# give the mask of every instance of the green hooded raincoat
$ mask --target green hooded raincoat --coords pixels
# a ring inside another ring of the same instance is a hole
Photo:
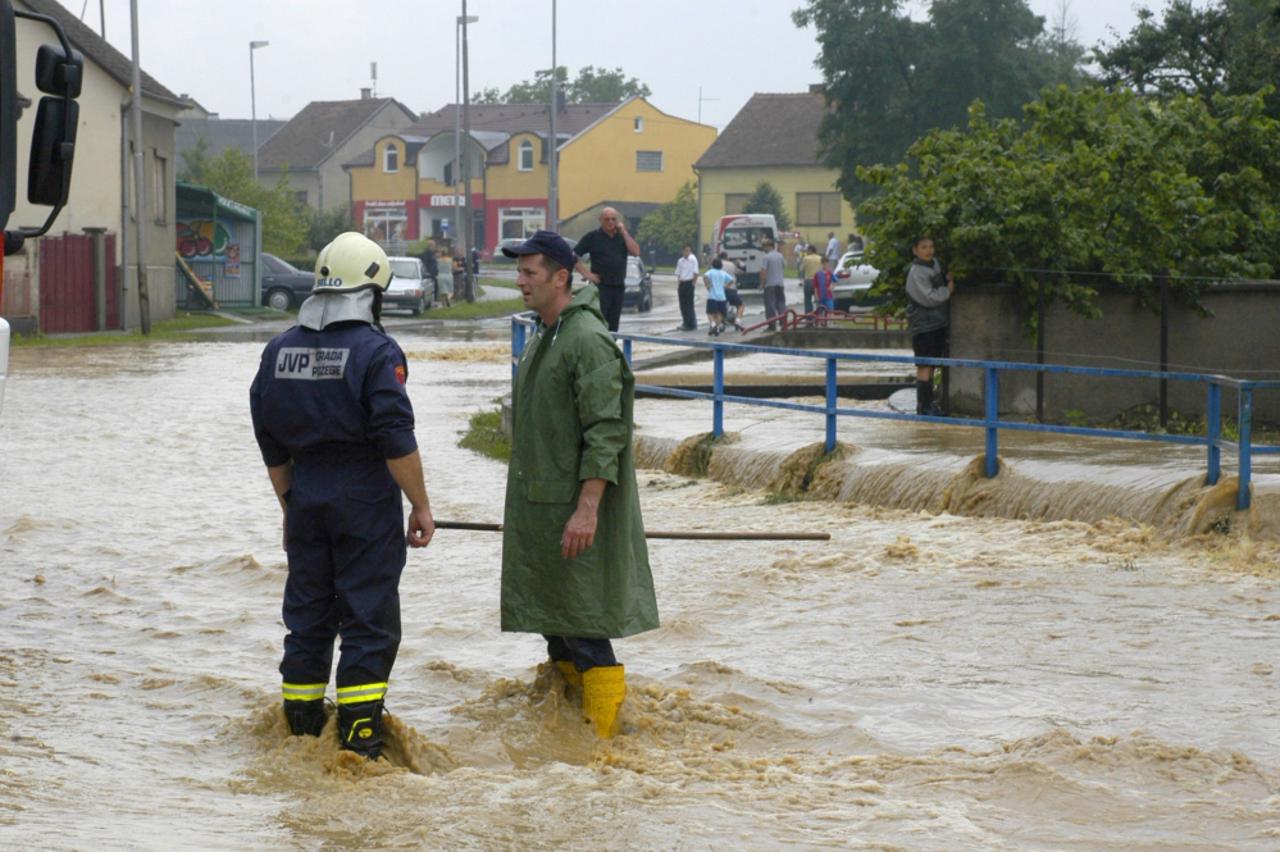
[[[632,437],[635,379],[603,322],[594,285],[579,290],[553,326],[542,326],[522,354],[513,391],[513,443],[505,502],[500,622],[503,630],[585,638],[620,638],[656,628],[659,623],[634,470]],[[593,546],[572,561],[561,558],[561,536],[566,523],[575,510],[582,480],[606,479]]]

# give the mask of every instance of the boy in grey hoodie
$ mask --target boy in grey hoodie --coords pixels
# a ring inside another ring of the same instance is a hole
[[[947,356],[947,329],[949,322],[949,300],[955,288],[954,278],[949,272],[944,276],[940,265],[934,256],[935,248],[932,238],[923,235],[912,245],[913,261],[908,270],[906,288],[909,301],[907,309],[908,326],[912,337],[913,352],[916,357],[941,358]],[[917,414],[939,414],[933,400],[933,379],[934,367],[917,364]]]

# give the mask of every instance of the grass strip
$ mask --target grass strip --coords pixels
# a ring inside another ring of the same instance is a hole
[[[457,445],[493,459],[504,462],[509,461],[511,456],[511,443],[501,428],[501,410],[494,410],[478,412],[470,417],[467,431],[463,433]]]
[[[173,319],[159,321],[152,324],[150,335],[144,335],[137,329],[125,332],[107,332],[82,334],[36,335],[15,335],[12,339],[13,348],[90,347],[94,346],[128,344],[160,340],[169,341],[189,338],[189,332],[200,329],[218,327],[235,324],[233,320],[212,314],[199,312],[181,313]]]

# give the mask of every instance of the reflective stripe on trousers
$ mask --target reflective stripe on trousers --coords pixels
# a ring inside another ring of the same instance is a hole
[[[337,691],[337,701],[338,705],[351,704],[357,704],[384,700],[388,684],[383,682],[340,687]]]
[[[327,683],[301,684],[296,684],[285,682],[282,686],[282,698],[287,701],[310,701],[323,700]]]

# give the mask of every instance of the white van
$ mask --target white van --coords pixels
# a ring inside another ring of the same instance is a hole
[[[778,243],[778,231],[775,217],[770,214],[734,214],[721,217],[716,223],[712,244],[715,257],[723,251],[738,268],[737,282],[740,289],[752,289],[761,287],[760,273],[765,242]]]

